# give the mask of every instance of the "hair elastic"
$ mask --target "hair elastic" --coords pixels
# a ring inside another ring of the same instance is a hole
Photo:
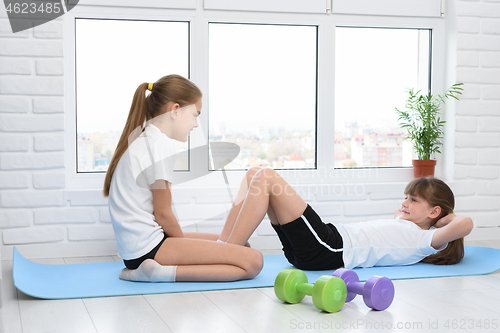
[[[151,83],[148,83],[148,90],[151,91],[153,90],[153,85],[155,84]]]

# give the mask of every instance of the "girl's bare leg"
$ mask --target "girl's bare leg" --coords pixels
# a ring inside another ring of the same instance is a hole
[[[250,182],[257,172],[262,169],[259,167],[254,167],[249,169],[246,173],[246,176],[242,180],[240,187],[232,205],[232,207],[229,213],[219,239],[225,242],[228,238],[232,231],[237,218],[248,192]]]
[[[220,235],[211,233],[191,232],[184,232],[184,237],[194,239],[206,240],[215,241],[220,237],[218,236]]]
[[[291,186],[277,173],[271,169],[262,169],[255,174],[250,183],[248,192],[240,209],[232,230],[227,240],[228,243],[235,244],[245,244],[267,213],[273,224],[286,224],[296,219],[302,215],[307,206],[305,202]]]
[[[232,281],[252,278],[258,275],[264,265],[262,256],[259,251],[237,245],[214,242],[218,239],[225,240],[231,233],[248,191],[249,185],[252,179],[262,168],[253,168],[248,170],[246,176],[243,180],[227,219],[225,226],[221,235],[205,233],[184,233],[185,238],[170,237],[165,240],[154,258],[157,263],[163,266],[176,266],[175,281]],[[269,205],[269,215],[273,223],[278,223],[271,205]],[[148,275],[139,281],[148,281]],[[150,269],[155,270],[156,268],[153,264]]]
[[[169,266],[177,266],[176,281],[231,281],[247,279],[251,279],[259,274],[263,266],[263,257],[259,251],[244,246],[220,243],[208,240],[172,237],[165,240],[154,258],[159,264]]]

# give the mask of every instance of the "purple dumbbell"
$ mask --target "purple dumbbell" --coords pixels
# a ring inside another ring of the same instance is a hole
[[[348,302],[355,298],[358,294],[363,295],[363,300],[367,306],[375,310],[384,310],[389,307],[393,300],[395,291],[394,290],[394,286],[392,282],[389,278],[380,276],[372,276],[364,283],[359,282],[359,277],[354,271],[345,269],[337,269],[332,275],[342,278],[346,284],[348,293],[347,294],[346,302]]]

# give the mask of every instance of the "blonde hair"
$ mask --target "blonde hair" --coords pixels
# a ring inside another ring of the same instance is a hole
[[[151,85],[147,83],[143,83],[139,85],[135,92],[125,126],[117,145],[109,166],[107,170],[103,190],[103,194],[105,197],[109,196],[109,190],[113,174],[120,159],[127,149],[129,144],[142,132],[145,122],[161,114],[163,107],[169,102],[177,103],[182,107],[196,103],[202,96],[201,90],[191,81],[179,75],[173,74],[162,77],[152,85],[151,93],[146,98],[146,91]]]
[[[425,178],[417,178],[413,180],[406,186],[405,193],[407,195],[415,195],[420,197],[427,201],[431,207],[439,206],[441,209],[441,214],[432,221],[432,226],[441,218],[451,213],[453,213],[455,204],[454,194],[447,184],[441,180],[433,177],[427,177]],[[439,265],[447,265],[456,264],[460,262],[464,256],[464,239],[460,238],[450,242],[445,249],[427,257],[421,260],[421,262]]]

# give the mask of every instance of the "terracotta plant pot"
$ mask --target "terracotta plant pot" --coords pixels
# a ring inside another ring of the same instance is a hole
[[[418,178],[430,176],[433,177],[435,172],[436,160],[412,160],[413,169],[414,173],[414,178]]]

